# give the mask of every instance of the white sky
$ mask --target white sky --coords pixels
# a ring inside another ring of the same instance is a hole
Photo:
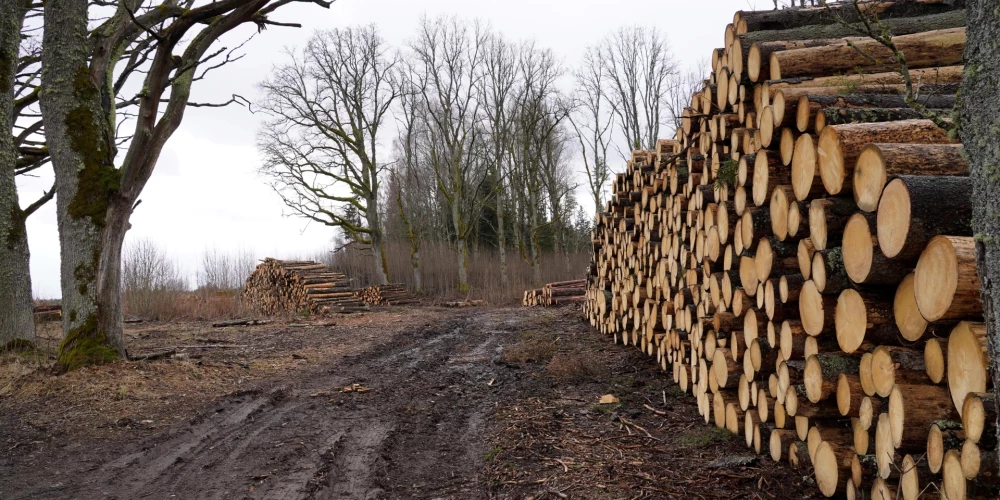
[[[512,40],[535,38],[541,47],[551,47],[568,69],[575,66],[584,49],[617,27],[636,24],[656,27],[667,33],[675,55],[685,70],[708,58],[712,49],[723,45],[724,29],[736,10],[773,8],[772,0],[619,0],[612,2],[589,0],[423,0],[338,0],[329,11],[313,5],[298,5],[279,10],[271,19],[303,23],[303,29],[271,27],[245,46],[247,57],[210,75],[209,80],[196,83],[193,101],[224,101],[234,92],[253,101],[258,97],[253,85],[266,77],[273,65],[284,60],[284,47],[301,47],[315,29],[375,23],[389,43],[402,49],[422,16],[455,15],[461,18],[485,20]],[[243,108],[233,107],[224,109],[188,108],[181,126],[168,143],[134,213],[127,240],[150,238],[179,263],[193,285],[203,251],[212,247],[231,252],[241,247],[253,249],[257,256],[310,256],[329,249],[334,229],[286,216],[282,202],[256,173],[259,163],[254,140],[262,115],[253,115]],[[51,299],[59,296],[59,251],[54,201],[27,220],[34,296]],[[19,180],[21,204],[26,206],[51,185],[51,173],[36,178]],[[247,27],[222,42],[233,47],[255,28]],[[585,186],[581,186],[577,199],[586,204]]]

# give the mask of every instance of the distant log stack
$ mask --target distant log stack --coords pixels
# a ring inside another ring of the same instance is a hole
[[[525,291],[522,303],[523,307],[551,307],[570,304],[578,304],[584,302],[587,280],[583,279],[581,280],[576,280],[552,283],[546,284],[541,288]]]
[[[406,284],[398,283],[397,284],[375,285],[365,288],[357,292],[358,297],[366,304],[371,305],[385,305],[390,306],[412,304],[417,302],[415,298],[410,295],[406,288]]]
[[[674,139],[659,141],[655,151],[634,151],[625,172],[614,177],[612,198],[596,218],[584,313],[596,330],[649,355],[693,399],[705,420],[743,435],[749,447],[776,460],[813,468],[818,489],[826,496],[915,499],[936,490],[950,500],[997,497],[1000,489],[995,426],[999,403],[992,387],[971,227],[971,187],[961,145],[902,99],[903,79],[881,47],[866,39],[843,39],[850,34],[825,7],[737,13],[725,33],[725,45],[711,53],[711,74],[691,100]],[[960,83],[965,39],[963,1],[900,0],[870,4],[893,32],[927,107],[949,111]],[[830,6],[844,15],[854,16],[850,2]],[[828,39],[806,39],[819,32]]]
[[[289,261],[266,258],[254,271],[246,281],[243,292],[243,301],[251,310],[264,315],[276,315],[286,313],[307,313],[312,314],[357,312],[367,310],[367,306],[357,296],[351,285],[351,281],[344,274],[331,271],[325,264],[308,261]]]
[[[61,320],[62,316],[61,304],[54,304],[52,305],[38,305],[34,306],[34,317],[36,322],[56,321]]]

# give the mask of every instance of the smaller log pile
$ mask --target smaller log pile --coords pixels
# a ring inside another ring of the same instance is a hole
[[[523,307],[550,307],[570,304],[583,303],[586,299],[585,295],[586,291],[586,279],[551,283],[547,284],[541,288],[525,291],[522,303]]]
[[[347,313],[363,311],[368,309],[351,287],[349,279],[344,274],[331,271],[326,265],[310,261],[290,261],[266,258],[247,279],[242,295],[243,302],[252,310],[263,315],[274,315],[288,312],[318,314],[329,313]]]
[[[416,299],[410,295],[404,283],[394,283],[396,284],[375,285],[365,288],[357,292],[358,297],[366,304],[371,305],[402,305],[415,303]]]
[[[34,306],[34,317],[36,322],[57,321],[62,318],[61,309],[61,304],[54,304],[52,305],[38,305]]]

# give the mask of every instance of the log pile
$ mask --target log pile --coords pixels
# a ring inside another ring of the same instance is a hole
[[[410,295],[403,283],[395,284],[375,285],[361,289],[357,293],[358,297],[367,305],[389,305],[387,306],[412,304],[417,302],[415,298]]]
[[[522,306],[527,307],[551,307],[570,304],[578,304],[584,302],[585,289],[587,281],[583,279],[560,282],[550,283],[540,288],[525,291],[522,302]]]
[[[266,258],[247,279],[242,294],[243,303],[251,310],[262,315],[276,315],[286,313],[312,314],[335,313],[347,313],[365,311],[367,307],[352,289],[351,282],[344,274],[331,271],[325,264],[308,261],[295,261]]]
[[[50,305],[35,305],[33,311],[35,321],[38,322],[57,321],[61,320],[62,316],[61,304],[52,304]]]
[[[739,434],[758,453],[811,470],[819,490],[828,497],[913,499],[939,489],[943,499],[996,498],[1000,487],[995,426],[998,404],[990,379],[971,227],[971,188],[962,148],[931,122],[901,103],[900,78],[881,56],[868,60],[851,47],[870,47],[866,40],[804,40],[808,33],[841,33],[824,7],[737,13],[725,33],[725,46],[712,52],[710,76],[691,100],[674,139],[658,141],[656,151],[634,151],[625,172],[614,177],[612,198],[597,216],[584,313],[595,329],[647,354],[694,400],[705,421]],[[965,3],[923,0],[879,2],[880,16],[903,30],[895,37],[932,107],[947,109],[961,80]],[[859,75],[836,76],[846,69],[859,69]]]

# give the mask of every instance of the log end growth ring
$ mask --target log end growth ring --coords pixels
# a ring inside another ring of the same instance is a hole
[[[875,211],[879,206],[887,178],[886,170],[883,155],[878,146],[872,144],[864,147],[859,156],[854,173],[853,185],[855,201],[860,209],[867,212]]]
[[[836,195],[840,193],[842,189],[845,175],[842,147],[836,129],[832,127],[826,127],[820,134],[818,142],[817,153],[821,178],[824,186],[829,194]]]
[[[894,179],[885,186],[881,199],[878,203],[877,222],[877,235],[880,249],[886,257],[892,258],[897,256],[905,245],[910,228],[911,216],[911,202],[909,190],[902,179]]]
[[[860,347],[864,339],[867,326],[867,311],[862,296],[854,289],[846,289],[840,295],[838,299],[835,314],[836,337],[842,350],[847,353],[853,353]]]
[[[969,393],[985,392],[988,380],[987,365],[982,343],[970,326],[968,322],[961,322],[952,331],[948,339],[947,358],[947,376],[949,390],[958,413],[962,416],[965,399]]]
[[[918,341],[923,335],[928,325],[927,321],[922,317],[918,310],[914,293],[914,274],[910,273],[902,280],[895,293],[893,304],[893,311],[896,325],[904,339],[911,342]]]
[[[944,236],[936,236],[930,240],[925,249],[921,254],[916,266],[914,287],[917,306],[923,317],[928,321],[935,321],[944,316],[951,304],[958,286],[958,258],[954,247],[950,239]]]
[[[864,283],[870,274],[873,260],[874,247],[871,229],[866,218],[861,214],[853,214],[845,225],[843,237],[843,258],[844,266],[849,278],[856,283]]]

